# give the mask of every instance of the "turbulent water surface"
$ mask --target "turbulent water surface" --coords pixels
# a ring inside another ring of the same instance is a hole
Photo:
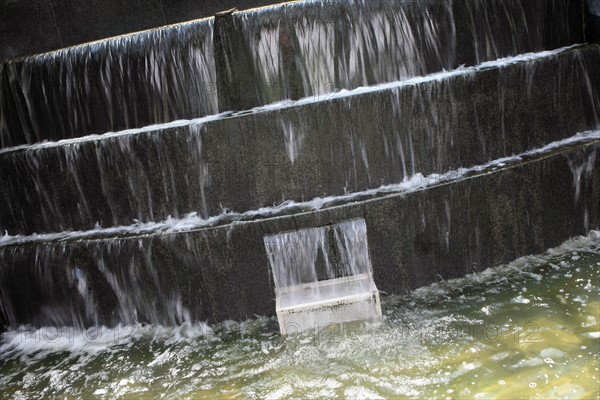
[[[161,395],[180,398],[321,398],[333,396],[349,398],[392,398],[415,397],[455,398],[595,398],[599,395],[600,281],[600,232],[592,232],[588,237],[574,239],[542,255],[525,257],[510,264],[452,281],[441,282],[404,296],[388,296],[383,303],[385,317],[381,324],[331,326],[319,331],[282,340],[275,319],[261,317],[241,324],[230,322],[212,326],[197,324],[177,327],[139,326],[90,329],[83,332],[67,327],[49,327],[37,330],[20,329],[3,334],[0,346],[0,393],[10,398],[73,397],[135,398]]]

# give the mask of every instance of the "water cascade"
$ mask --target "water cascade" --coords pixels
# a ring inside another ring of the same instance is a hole
[[[359,320],[372,320],[381,317],[381,309],[379,295],[373,280],[367,240],[366,222],[362,219],[345,222],[332,226],[306,229],[264,237],[265,245],[273,273],[277,305],[276,308],[281,334],[295,333],[311,329],[323,329],[326,325]]]
[[[215,80],[215,68],[212,43],[212,20],[208,19],[114,38],[26,58],[9,61],[0,65],[0,147],[96,134],[218,113]]]
[[[0,232],[26,234],[129,225],[137,220],[143,223],[183,217],[194,212],[206,219],[220,215],[226,210],[244,212],[286,201],[299,201],[372,189],[410,179],[414,173],[426,174],[480,164],[559,140],[593,127],[600,121],[600,111],[597,88],[600,81],[600,47],[582,46],[525,55],[431,76],[334,94],[326,99],[310,98],[292,105],[278,105],[244,114],[197,119],[98,136],[94,135],[60,142],[50,142],[0,150],[0,180],[4,183],[0,199]],[[247,133],[255,129],[262,132],[249,140]],[[488,108],[499,111],[490,115]]]
[[[233,14],[223,33],[215,37],[214,19],[210,18],[122,36],[40,55],[0,63],[0,147],[97,134],[205,116],[295,98],[324,96],[334,91],[389,82],[518,54],[555,48],[583,42],[581,6],[571,0],[534,0],[530,1],[474,0],[401,2],[393,0],[347,1],[328,0],[295,2]],[[246,98],[244,106],[234,103],[241,95]],[[233,45],[236,51],[226,52]]]
[[[279,315],[283,334],[353,319],[375,319],[380,316],[379,293],[403,293],[438,280],[455,278],[553,247],[570,237],[600,228],[600,174],[596,163],[600,140],[600,45],[585,41],[582,2],[566,0],[347,1],[293,2],[175,25],[0,63],[0,326],[13,329],[21,325],[85,327],[149,324],[168,326],[251,318],[257,315]]]

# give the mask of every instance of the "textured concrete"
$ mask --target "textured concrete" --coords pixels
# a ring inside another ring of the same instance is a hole
[[[586,41],[591,42],[600,42],[600,0],[587,0],[587,4],[588,12],[586,24]]]
[[[205,216],[218,215],[225,209],[242,212],[272,205],[285,199],[300,201],[322,196],[343,194],[399,182],[417,172],[425,174],[478,164],[524,151],[600,126],[598,94],[600,87],[600,46],[588,46],[544,59],[497,68],[488,68],[472,74],[346,97],[341,97],[299,106],[216,120],[205,123],[54,147],[0,154],[0,181],[4,182],[0,200],[0,231],[22,234],[92,229],[97,222],[103,227],[132,224],[132,220],[155,221],[196,211]]]
[[[588,19],[587,34],[586,38],[589,42],[593,42],[600,43],[600,16],[590,15]]]
[[[243,33],[240,21],[230,13],[216,16],[214,24],[214,49],[217,85],[219,96],[219,110],[245,110],[256,106],[256,95],[257,89],[255,77],[256,73],[251,62],[251,49],[244,45]]]
[[[22,56],[53,50],[63,47],[63,43],[59,34],[53,12],[52,6],[48,0],[17,1],[1,0],[0,5],[0,61]]]
[[[274,313],[274,291],[263,236],[291,230],[326,225],[360,217],[366,219],[369,245],[377,288],[388,293],[400,293],[442,279],[457,277],[504,263],[523,255],[541,252],[574,235],[600,228],[600,170],[590,162],[600,154],[600,144],[596,141],[479,175],[419,191],[350,203],[318,211],[238,223],[184,233],[0,247],[0,289],[3,311],[10,324],[31,323],[37,325],[74,323],[83,325],[141,321],[168,324],[189,320],[210,320],[241,319]],[[77,290],[77,281],[85,277],[87,292],[83,296]],[[590,166],[576,182],[574,172],[585,166]]]
[[[587,0],[587,2],[588,8],[590,13],[596,16],[600,16],[600,0]]]

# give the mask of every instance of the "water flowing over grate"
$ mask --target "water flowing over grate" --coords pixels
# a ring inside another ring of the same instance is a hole
[[[276,296],[276,308],[281,334],[286,334],[327,327],[331,324],[361,320],[372,320],[381,317],[381,309],[378,291],[373,280],[371,264],[368,251],[366,223],[364,219],[356,219],[334,225],[277,234],[264,237],[264,241],[272,269],[274,279]]]

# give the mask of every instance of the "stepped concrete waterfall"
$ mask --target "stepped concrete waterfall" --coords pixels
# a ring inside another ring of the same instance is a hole
[[[317,0],[290,2],[157,28],[0,63],[0,392],[9,397],[97,397],[157,396],[201,398],[493,398],[591,398],[598,395],[600,220],[600,48],[595,32],[594,0]]]

